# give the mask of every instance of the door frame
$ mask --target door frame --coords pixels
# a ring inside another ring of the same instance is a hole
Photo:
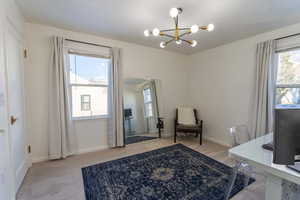
[[[7,181],[9,185],[8,187],[9,189],[8,194],[11,200],[15,200],[16,196],[15,187],[15,180],[13,170],[13,164],[12,166],[13,161],[12,157],[11,148],[10,144],[11,144],[8,127],[8,121],[6,120],[8,115],[7,96],[7,84],[6,69],[6,65],[5,44],[5,36],[4,38],[6,25],[5,20],[1,19],[0,24],[3,29],[0,33],[0,48],[3,50],[0,50],[0,64],[2,69],[0,72],[0,77],[4,80],[0,83],[2,84],[3,82],[3,95],[2,100],[4,103],[4,120],[3,127],[0,128],[3,130],[0,130],[1,131],[4,139],[5,139],[7,156],[8,162],[8,170],[7,168],[8,173],[6,177],[8,179]]]
[[[28,136],[26,124],[26,111],[24,78],[24,59],[22,51],[24,44],[22,34],[18,30],[11,19],[7,16],[4,25],[3,39],[4,51],[4,61],[6,89],[6,96],[7,102],[6,107],[7,113],[7,130],[9,141],[10,155],[11,165],[13,176],[13,190],[15,197],[24,179],[28,169],[32,165],[30,156],[25,147],[25,160],[21,168],[20,168],[15,171],[14,163],[12,157],[12,148],[11,129],[9,121],[10,121],[10,111],[9,107],[10,103],[8,87],[8,72],[7,67],[8,69],[7,56],[7,45],[6,47],[7,39],[7,35],[11,35],[19,42],[20,46],[20,60],[21,64],[20,69],[20,75],[22,86],[21,84],[22,96],[22,109],[23,125],[22,127],[24,135],[26,148],[28,146]],[[17,181],[17,173],[23,174],[21,178]]]

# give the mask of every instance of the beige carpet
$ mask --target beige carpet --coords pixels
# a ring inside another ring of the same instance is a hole
[[[32,167],[29,171],[23,183],[17,196],[17,200],[85,200],[81,170],[82,167],[131,155],[149,151],[174,144],[172,138],[161,138],[128,145],[126,148],[110,149],[86,154],[74,156],[64,160],[43,162],[35,164]],[[193,137],[184,137],[186,138],[179,139],[178,142],[228,165],[232,165],[233,162],[227,155],[228,148],[205,140],[202,146],[199,145],[198,140]],[[264,200],[264,177],[256,176],[257,181],[244,190],[242,191],[232,198],[234,200]]]

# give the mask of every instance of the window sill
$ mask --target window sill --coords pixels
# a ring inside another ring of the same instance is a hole
[[[82,117],[73,117],[72,120],[75,121],[90,120],[104,119],[108,119],[108,115],[102,115],[98,116],[94,116]]]
[[[300,104],[279,104],[278,106],[277,104],[275,108],[278,109],[300,109]]]

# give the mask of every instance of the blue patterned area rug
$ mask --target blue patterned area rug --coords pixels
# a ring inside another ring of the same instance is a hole
[[[157,137],[143,136],[129,136],[131,137],[126,137],[125,140],[125,144],[130,144],[139,142],[148,140],[157,139]]]
[[[219,162],[189,148],[181,144],[171,146],[144,153],[131,156],[83,168],[82,170],[86,200],[156,200],[160,199],[175,200],[223,200],[231,172],[231,168]],[[231,194],[231,197],[243,189],[243,175],[239,174],[237,178]],[[252,179],[250,183],[255,182]]]

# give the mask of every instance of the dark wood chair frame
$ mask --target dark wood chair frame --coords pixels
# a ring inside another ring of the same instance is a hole
[[[199,120],[198,118],[197,111],[196,109],[192,110],[194,111],[194,115],[195,117],[196,123],[195,127],[191,128],[190,126],[186,126],[186,129],[182,124],[180,128],[179,126],[178,119],[178,109],[176,109],[175,127],[174,128],[174,143],[176,143],[177,136],[177,132],[189,133],[193,133],[197,134],[194,136],[197,137],[200,135],[200,145],[202,145],[202,140],[203,124],[203,120]]]

